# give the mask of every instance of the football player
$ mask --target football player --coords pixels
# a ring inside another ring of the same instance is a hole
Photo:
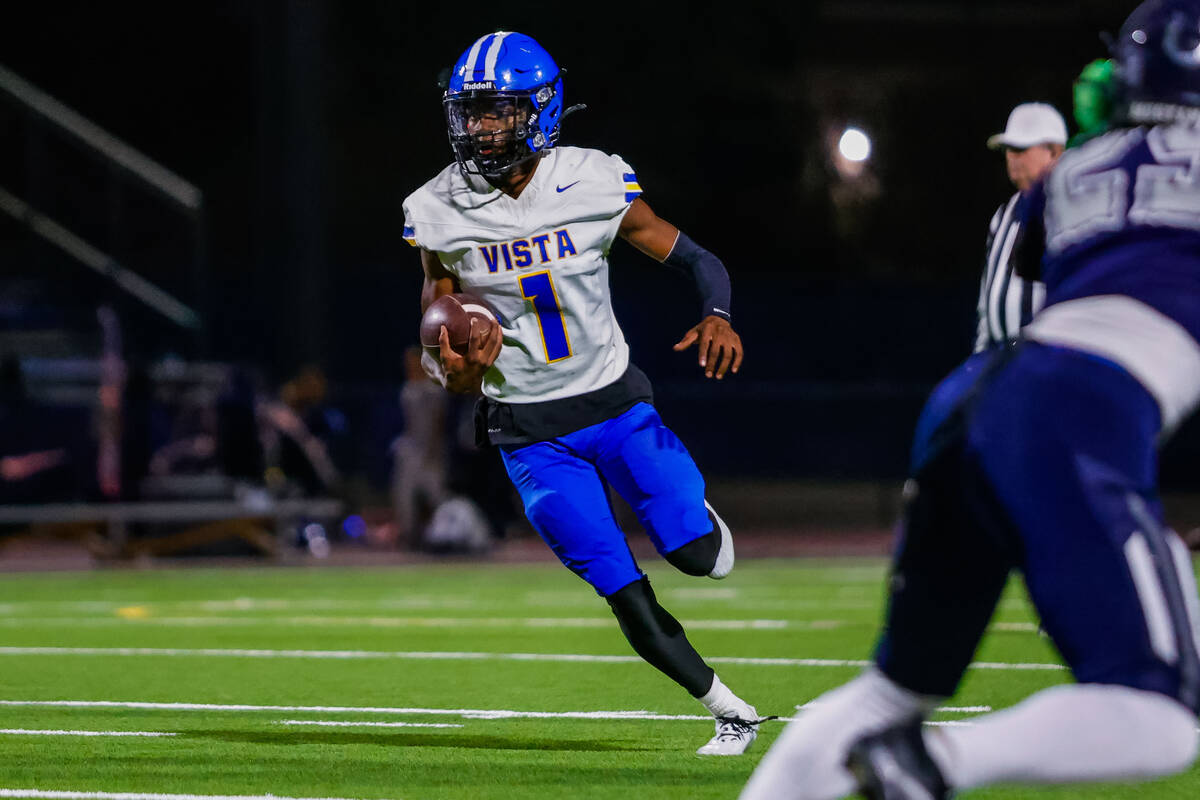
[[[1132,13],[1115,41],[1111,130],[1068,152],[1028,197],[1030,232],[1040,227],[1037,252],[1021,268],[1047,284],[1047,302],[1013,349],[973,355],[934,391],[917,426],[901,539],[893,566],[887,617],[872,669],[819,699],[782,733],[749,781],[742,798],[837,798],[858,789],[870,798],[936,800],[958,790],[999,783],[1038,784],[1134,780],[1184,771],[1197,756],[1200,697],[1200,608],[1191,558],[1178,537],[1165,526],[1156,488],[1156,447],[1200,402],[1200,0],[1149,0]],[[922,722],[940,700],[955,693],[1012,570],[1020,570],[1042,623],[1078,682],[1044,690],[1009,709],[979,717],[966,727],[922,727]]]
[[[701,320],[674,346],[677,351],[697,345],[705,376],[719,380],[740,369],[743,345],[730,323],[730,281],[721,261],[653,212],[645,202],[634,170],[619,157],[594,150],[556,146],[565,114],[562,73],[547,51],[525,34],[501,31],[480,37],[456,60],[442,101],[455,161],[406,199],[404,236],[419,248],[424,269],[423,309],[441,295],[462,290],[483,298],[495,311],[501,325],[473,327],[466,352],[455,353],[443,327],[439,358],[425,358],[430,373],[452,391],[482,393],[476,416],[479,430],[499,449],[508,473],[523,501],[528,519],[561,561],[606,599],[634,650],[699,700],[716,717],[714,737],[697,751],[704,755],[740,755],[754,741],[760,721],[755,708],[732,692],[693,649],[678,621],[659,604],[613,516],[607,492],[610,485],[630,503],[660,555],[688,575],[724,578],[734,566],[731,532],[705,500],[705,483],[687,450],[656,414],[647,377],[629,361],[629,350],[611,307],[607,254],[618,235],[658,261],[683,269],[693,277],[702,297]]]

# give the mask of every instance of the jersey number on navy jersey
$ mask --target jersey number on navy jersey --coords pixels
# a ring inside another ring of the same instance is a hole
[[[1200,127],[1171,126],[1151,129],[1148,134],[1140,129],[1101,138],[1092,143],[1065,169],[1052,171],[1048,182],[1046,223],[1048,252],[1056,253],[1096,235],[1122,229],[1128,224],[1172,227],[1200,230]],[[1121,164],[1125,157],[1144,140],[1156,163],[1139,165],[1133,178],[1133,204],[1129,204],[1130,173]]]

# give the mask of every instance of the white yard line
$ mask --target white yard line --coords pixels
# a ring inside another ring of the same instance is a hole
[[[105,737],[170,737],[178,735],[172,732],[122,731],[54,730],[44,729],[0,729],[0,734],[9,735],[35,735],[58,736]]]
[[[479,608],[480,604],[475,598],[465,596],[408,595],[404,596],[367,600],[260,598],[244,597],[225,600],[105,600],[60,601],[48,600],[13,601],[0,603],[0,613],[17,613],[45,610],[55,610],[102,614],[110,613],[122,608],[139,607],[158,609],[195,609],[208,612],[267,611],[345,611],[382,609],[403,610],[440,608],[455,609]]]
[[[937,713],[962,713],[966,714],[981,713],[986,713],[993,710],[991,706],[983,705],[979,706],[950,706],[938,707],[934,709]],[[818,705],[815,701],[795,706],[795,710],[799,711],[814,707]]]
[[[432,617],[300,615],[292,616],[259,616],[171,615],[156,613],[152,604],[113,607],[103,616],[18,616],[0,617],[0,627],[10,628],[57,627],[93,627],[144,626],[189,628],[202,627],[254,627],[258,626],[412,628],[479,628],[598,629],[611,628],[616,624],[613,617]],[[680,623],[689,630],[831,630],[857,625],[875,625],[875,621],[861,622],[839,619],[791,620],[782,619],[683,619]],[[1036,622],[994,622],[989,629],[994,631],[1038,633],[1041,629]]]
[[[213,600],[173,600],[128,598],[119,600],[19,600],[0,602],[0,613],[17,613],[26,611],[55,610],[102,613],[129,606],[142,606],[163,609],[196,609],[208,612],[272,611],[343,611],[381,609],[473,608],[486,607],[488,603],[472,596],[433,594],[406,594],[367,599],[248,597]],[[728,587],[682,587],[659,592],[680,600],[726,601],[735,600],[751,603],[761,600],[792,600],[792,595],[754,591],[749,599],[739,590]],[[565,605],[595,607],[597,597],[576,590],[530,590],[519,600],[533,606],[559,608]]]
[[[687,720],[711,721],[711,715],[692,715],[666,714],[645,710],[545,711],[525,710],[403,707],[309,706],[230,704],[134,701],[87,700],[0,700],[0,707],[120,708],[145,710],[189,711],[344,713],[363,713],[408,716],[414,715],[449,716],[481,720],[514,719]],[[991,710],[988,706],[948,707],[935,709],[947,713],[972,713]],[[280,724],[316,724],[320,723],[289,720]],[[357,723],[331,723],[332,725]],[[780,721],[790,721],[789,716]]]
[[[455,651],[405,651],[258,649],[179,648],[0,647],[0,656],[38,655],[55,656],[144,656],[189,657],[283,658],[350,660],[377,659],[426,660],[483,660],[606,663],[642,663],[640,657],[632,655],[610,655],[526,653],[502,653]],[[712,657],[705,660],[711,663],[764,666],[821,667],[866,667],[871,661],[859,659],[812,659],[733,657]],[[1060,664],[1043,663],[975,662],[970,667],[977,669],[1009,671],[1061,671],[1067,668]]]
[[[47,800],[353,800],[346,798],[301,798],[281,796],[269,794],[257,795],[213,795],[179,794],[72,791],[60,791],[29,789],[0,789],[0,798],[43,798]]]
[[[467,596],[412,595],[363,601],[329,599],[237,598],[226,600],[19,601],[0,602],[0,614],[17,614],[70,612],[106,615],[128,608],[143,608],[155,612],[172,611],[176,613],[190,611],[221,613],[290,611],[297,612],[328,612],[432,610],[461,611],[494,608],[496,602]],[[803,609],[838,610],[874,610],[882,607],[882,600],[873,595],[858,597],[858,591],[840,591],[837,599],[825,597],[819,599],[756,591],[749,596],[734,589],[682,589],[660,591],[676,604],[728,604],[732,601],[742,608],[790,612]],[[560,610],[571,608],[595,610],[597,598],[584,592],[536,590],[510,600],[537,608]]]
[[[145,710],[194,711],[347,713],[367,713],[401,715],[448,715],[474,720],[527,719],[646,720],[657,721],[712,721],[709,715],[671,715],[642,710],[630,711],[577,711],[557,712],[492,709],[453,709],[329,706],[298,706],[231,704],[173,703],[134,701],[53,701],[0,700],[0,706],[19,707],[125,708]],[[207,798],[211,800],[340,800],[339,798],[292,798],[265,796],[134,795],[93,793],[7,794],[3,792],[27,790],[0,790],[0,797],[93,798],[167,800],[190,798]],[[458,724],[361,721],[283,720],[279,724],[299,726],[356,727],[412,727],[443,728],[466,727]],[[939,713],[984,713],[992,710],[990,706],[937,707]],[[928,726],[953,727],[974,725],[972,720],[925,721]],[[784,723],[795,721],[796,717],[780,717],[777,722]],[[141,733],[148,736],[173,736],[173,733]],[[62,732],[83,735],[103,735],[95,732]],[[801,710],[813,704],[809,703],[796,708]]]
[[[495,709],[398,707],[320,706],[230,704],[169,702],[60,700],[41,701],[31,700],[0,700],[0,707],[122,708],[146,710],[191,711],[339,713],[363,713],[393,715],[457,716],[466,719],[494,720],[499,719],[564,719],[712,720],[711,715],[669,715],[643,710],[621,711],[565,711],[561,712]]]
[[[968,714],[987,713],[993,711],[992,707],[987,705],[980,705],[978,706],[948,706],[935,708],[935,711],[945,713],[957,713]]]
[[[152,613],[147,606],[126,606],[115,609],[113,616],[89,617],[47,616],[0,617],[0,627],[12,628],[51,627],[94,627],[143,626],[188,628],[203,627],[255,627],[260,626],[410,628],[521,628],[546,629],[602,629],[615,627],[614,617],[422,617],[302,615],[298,616],[209,616],[160,615]],[[876,624],[835,619],[799,620],[769,619],[685,619],[680,622],[688,630],[832,630],[854,625]],[[1038,633],[1041,627],[1035,622],[995,622],[989,628],[994,631]]]
[[[121,613],[124,609],[118,609],[115,617],[16,617],[0,618],[0,627],[36,627],[40,626],[71,627],[153,626],[162,627],[235,627],[282,626],[408,628],[523,628],[549,629],[560,628],[612,628],[617,625],[613,617],[537,617],[531,618],[326,616],[232,617],[210,616],[154,616],[142,611]],[[822,620],[800,621],[772,619],[750,619],[710,620],[683,620],[682,624],[689,630],[829,630],[844,626],[846,622],[839,620]],[[141,609],[145,607],[135,606],[125,609]]]
[[[449,723],[429,723],[395,722],[347,721],[312,720],[280,720],[277,724],[292,726],[352,727],[380,727],[389,728],[406,727],[429,728],[464,728],[463,724]]]

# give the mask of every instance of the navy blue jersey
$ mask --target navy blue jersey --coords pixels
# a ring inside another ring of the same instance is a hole
[[[935,389],[917,425],[910,485],[885,631],[875,655],[880,669],[899,684],[924,695],[952,694],[972,658],[1013,568],[1019,568],[1045,628],[1079,682],[1122,685],[1171,697],[1200,710],[1200,609],[1190,556],[1184,544],[1165,524],[1157,493],[1156,446],[1200,403],[1200,125],[1120,129],[1064,154],[1043,183],[1026,196],[1025,247],[1015,254],[1019,271],[1036,262],[1047,287],[1047,304],[1021,331],[1021,345],[974,354]]]
[[[1045,247],[1041,274],[1047,285],[1047,306],[1082,297],[1117,294],[1133,297],[1165,314],[1185,328],[1195,340],[1200,340],[1200,124],[1128,129],[1112,132],[1064,154],[1044,183],[1031,191],[1030,214],[1044,207]]]
[[[1159,401],[1164,429],[1172,429],[1200,403],[1200,122],[1116,130],[1064,154],[1042,184],[1033,188],[1028,198],[1026,220],[1045,242],[1039,274],[1047,286],[1047,304],[1023,332],[1023,337],[1096,355],[1117,364],[1138,380]]]

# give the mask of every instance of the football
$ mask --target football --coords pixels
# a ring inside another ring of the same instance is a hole
[[[496,316],[480,298],[467,293],[454,293],[441,296],[429,306],[423,315],[420,326],[420,341],[424,347],[439,348],[439,336],[441,327],[446,326],[451,348],[460,354],[465,352],[468,345],[472,319],[477,319],[476,327],[482,322],[487,325],[498,325]]]

